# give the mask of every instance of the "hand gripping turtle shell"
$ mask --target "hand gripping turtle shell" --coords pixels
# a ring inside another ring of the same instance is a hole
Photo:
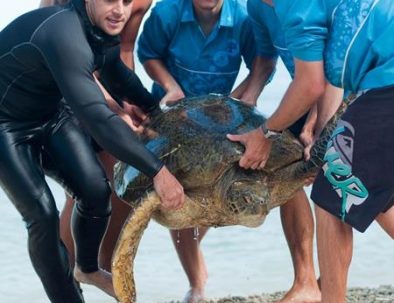
[[[127,220],[119,237],[112,263],[113,283],[118,300],[123,303],[136,302],[136,293],[133,275],[133,262],[142,234],[151,218],[169,229],[181,229],[202,226],[216,226],[241,225],[249,227],[256,227],[262,224],[270,210],[287,202],[304,184],[306,179],[315,174],[322,162],[328,135],[324,134],[313,148],[311,161],[303,162],[303,146],[287,131],[273,143],[271,154],[264,170],[254,171],[240,168],[238,162],[244,151],[244,147],[240,144],[227,140],[226,134],[241,134],[258,127],[266,120],[255,108],[229,97],[210,95],[194,98],[188,98],[154,115],[145,126],[145,130],[141,137],[147,148],[159,156],[168,168],[183,185],[186,196],[185,204],[181,209],[174,211],[166,211],[160,208],[160,200],[153,190],[152,181],[133,167],[119,162],[115,168],[115,192],[135,209]]]

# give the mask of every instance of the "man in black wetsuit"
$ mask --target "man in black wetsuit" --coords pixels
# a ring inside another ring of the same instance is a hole
[[[86,136],[74,123],[67,110],[60,101],[63,97],[83,126],[100,145],[119,159],[137,168],[152,178],[155,189],[162,201],[162,207],[176,209],[184,203],[183,188],[170,172],[164,167],[161,161],[141,144],[127,125],[109,109],[101,92],[93,77],[93,71],[98,70],[109,91],[120,98],[134,100],[148,113],[157,108],[157,103],[143,87],[137,76],[120,61],[117,36],[129,18],[131,10],[131,0],[73,0],[68,7],[50,7],[33,11],[18,18],[6,27],[0,34],[0,184],[24,219],[28,232],[28,246],[32,263],[51,302],[62,303],[84,302],[75,280],[96,285],[111,295],[113,291],[110,274],[99,269],[97,261],[98,250],[111,212],[109,201],[110,189],[104,173]],[[69,266],[66,251],[59,237],[59,219],[54,199],[44,178],[45,173],[54,177],[74,196],[77,202],[73,212],[72,227],[76,250],[76,264],[73,275]]]

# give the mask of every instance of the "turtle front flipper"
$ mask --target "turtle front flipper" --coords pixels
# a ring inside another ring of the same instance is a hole
[[[148,224],[153,214],[158,208],[160,204],[160,199],[154,191],[144,198],[138,207],[128,217],[123,227],[117,242],[112,261],[112,275],[114,288],[117,299],[122,303],[132,303],[136,302],[136,293],[133,270],[134,266],[134,260],[142,235]]]

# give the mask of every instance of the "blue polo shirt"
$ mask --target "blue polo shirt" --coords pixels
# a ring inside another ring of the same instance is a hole
[[[288,47],[294,57],[308,61],[319,61],[325,59],[325,70],[327,79],[334,85],[345,89],[345,95],[371,89],[394,85],[394,2],[390,0],[299,0],[295,1],[283,0],[274,0],[275,11],[282,25]]]
[[[294,61],[291,52],[288,50],[282,27],[273,7],[259,0],[247,0],[247,10],[251,20],[256,42],[256,54],[258,56],[275,60],[280,56],[292,78],[294,75]]]
[[[250,70],[256,53],[253,33],[250,20],[247,15],[245,6],[241,0],[224,0],[219,20],[210,34],[205,36],[196,19],[193,11],[192,0],[164,0],[157,3],[144,25],[143,31],[140,37],[137,51],[139,59],[142,63],[150,59],[161,59],[169,71],[181,87],[186,96],[192,96],[210,93],[217,93],[226,94],[230,93],[238,74],[242,58]],[[156,97],[160,98],[164,96],[165,92],[159,85],[154,84],[152,91]]]
[[[340,3],[333,15],[332,27],[329,34],[329,38],[325,55],[326,62],[325,63],[326,74],[330,82],[339,87],[344,87],[347,93],[356,93],[367,90],[392,85],[394,85],[394,2],[391,0],[351,0],[345,0]]]

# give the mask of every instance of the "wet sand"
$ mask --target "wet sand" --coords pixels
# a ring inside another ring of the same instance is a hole
[[[375,288],[349,288],[347,296],[347,303],[394,303],[394,286],[386,285]],[[284,296],[284,292],[276,292],[271,294],[267,294],[255,295],[247,297],[231,296],[214,300],[209,300],[203,302],[205,303],[265,303],[274,302],[278,300]],[[182,303],[179,301],[171,301],[170,303]]]

